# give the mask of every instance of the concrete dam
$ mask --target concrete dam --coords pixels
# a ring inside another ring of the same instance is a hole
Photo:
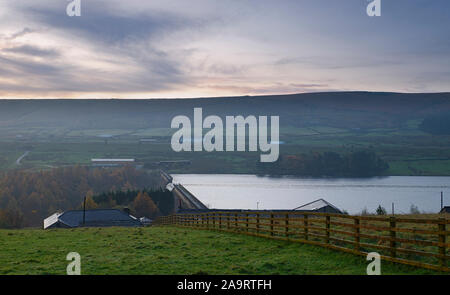
[[[161,170],[160,172],[162,179],[165,184],[166,188],[172,191],[174,198],[175,203],[174,205],[175,213],[183,210],[208,210],[208,207],[206,206],[199,200],[181,184],[173,184],[173,177],[169,174]]]

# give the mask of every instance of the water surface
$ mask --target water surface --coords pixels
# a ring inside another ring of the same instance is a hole
[[[254,175],[214,174],[174,174],[174,183],[181,183],[209,208],[228,209],[280,209],[292,209],[319,198],[323,198],[337,207],[352,214],[361,212],[365,208],[373,213],[380,204],[390,213],[393,202],[396,213],[409,213],[411,205],[417,206],[421,211],[436,212],[440,211],[440,192],[444,191],[444,205],[450,205],[450,177],[418,176],[394,176],[378,178],[360,179],[329,179],[299,178],[285,177],[281,178],[259,177]]]

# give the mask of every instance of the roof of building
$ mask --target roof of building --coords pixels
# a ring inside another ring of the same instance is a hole
[[[44,229],[49,227],[50,226],[54,224],[59,221],[58,220],[59,216],[63,214],[61,212],[57,212],[45,219],[44,220]]]
[[[115,209],[94,209],[90,210],[85,210],[85,226],[109,226],[116,225],[118,226],[126,224],[134,224],[138,225],[140,223],[138,219],[133,216],[129,215],[125,212],[121,210]],[[69,227],[77,227],[83,225],[83,210],[71,210],[63,213],[56,213],[44,220],[44,229],[47,228],[56,223],[59,222]]]
[[[450,206],[446,206],[442,208],[440,212],[441,213],[450,213]]]
[[[330,203],[321,198],[322,199],[319,199],[301,206],[294,209],[294,210],[298,210],[311,211],[317,210],[324,207],[329,206],[338,211],[342,211]]]

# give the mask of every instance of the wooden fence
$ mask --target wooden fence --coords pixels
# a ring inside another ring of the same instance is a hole
[[[380,253],[383,260],[441,271],[449,272],[449,244],[445,241],[450,232],[447,225],[450,220],[445,218],[426,219],[426,218],[380,217],[370,216],[354,216],[328,213],[264,211],[244,211],[242,212],[214,212],[191,214],[178,214],[160,217],[154,221],[153,225],[172,225],[202,229],[218,230],[243,233],[248,235],[310,244],[359,255],[367,255],[367,253],[375,251]]]

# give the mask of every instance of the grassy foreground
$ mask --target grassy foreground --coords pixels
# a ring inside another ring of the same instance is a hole
[[[312,246],[229,233],[168,227],[149,227],[147,228],[94,228],[43,230],[38,229],[22,230],[0,230],[0,274],[65,274],[67,265],[66,256],[69,252],[78,252],[81,256],[81,274],[365,274],[367,265],[365,258]],[[386,262],[381,263],[382,274],[435,274],[435,272]]]

